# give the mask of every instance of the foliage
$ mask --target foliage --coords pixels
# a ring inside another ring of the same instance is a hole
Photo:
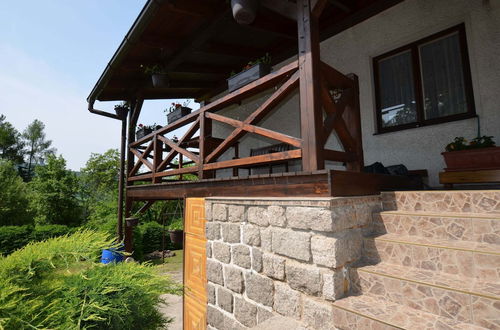
[[[165,325],[168,321],[163,319],[156,307],[161,300],[159,296],[164,293],[180,293],[180,288],[172,283],[167,277],[159,275],[154,268],[147,264],[125,263],[104,265],[96,263],[102,250],[116,245],[105,233],[82,231],[69,236],[64,236],[33,244],[0,259],[0,329],[82,329],[94,328],[105,329],[156,329]]]
[[[173,220],[168,227],[168,228],[170,231],[183,230],[184,228],[183,224],[183,220],[182,217],[178,217],[180,218],[173,219]]]
[[[250,61],[244,66],[240,72],[241,72],[245,71],[258,64],[263,64],[270,65],[272,61],[272,58],[269,53],[266,53],[265,55],[252,61]],[[237,73],[234,71],[233,70],[230,74],[230,77],[232,77],[239,73]]]
[[[165,113],[171,113],[177,109],[185,107],[188,107],[189,103],[190,105],[191,100],[187,99],[182,104],[178,103],[172,102],[170,107],[165,109],[164,112]]]
[[[27,174],[29,178],[31,178],[34,165],[38,165],[43,164],[46,158],[50,155],[55,155],[55,149],[51,148],[52,140],[46,140],[46,136],[44,131],[45,125],[39,120],[35,119],[25,130],[22,135],[26,141],[28,161],[27,168]]]
[[[22,226],[0,226],[0,255],[5,255],[9,254],[18,249],[22,248],[30,242],[32,237],[33,227],[28,225]]]
[[[495,142],[493,140],[493,136],[481,136],[473,139],[467,145],[467,140],[463,137],[455,137],[454,141],[448,144],[445,148],[447,152],[464,150],[484,148],[493,147],[495,146]]]
[[[0,226],[0,255],[6,255],[29,244],[27,243],[42,241],[51,238],[65,235],[69,233],[73,233],[77,229],[61,225],[43,225],[35,226],[25,225],[23,226]]]
[[[77,197],[79,189],[78,181],[74,173],[66,169],[66,163],[62,156],[56,157],[49,154],[46,166],[40,166],[36,168],[36,176],[30,184],[32,191],[31,204],[36,213],[35,222],[39,224],[54,224],[77,225],[80,223],[81,210]]]
[[[6,161],[0,160],[0,225],[20,225],[27,224],[32,222],[32,216],[27,207],[28,203],[28,192],[25,184],[10,161]]]
[[[156,222],[147,222],[140,225],[139,228],[142,234],[143,243],[142,245],[143,253],[150,253],[156,250],[160,250],[162,245],[163,231],[163,226]]]
[[[24,144],[21,138],[21,134],[8,122],[4,120],[7,118],[3,115],[0,115],[0,159],[12,161],[15,165],[23,163],[24,148]]]

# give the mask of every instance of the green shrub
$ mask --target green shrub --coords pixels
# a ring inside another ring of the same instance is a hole
[[[145,222],[136,227],[134,231],[134,258],[142,261],[144,254],[150,253],[157,250],[161,250],[162,246],[163,234],[163,226],[155,221],[151,221],[149,222]],[[173,247],[171,243],[169,235],[167,231],[165,233],[165,249],[172,249]]]
[[[177,218],[173,219],[169,226],[168,225],[168,230],[173,231],[183,230],[184,226],[183,225],[183,221],[182,217]]]
[[[31,240],[32,232],[34,227],[25,225],[26,226],[0,226],[0,255],[4,255],[9,254],[16,250],[21,248],[28,244]]]
[[[117,246],[107,234],[99,232],[79,231],[72,235],[53,238],[43,242],[32,243],[6,257],[0,257],[0,329],[87,329],[91,328],[104,329],[158,329],[168,322],[155,307],[161,302],[160,295],[164,293],[180,293],[180,288],[164,276],[160,276],[154,268],[148,264],[126,263],[104,265],[97,262],[103,249]]]
[[[36,242],[46,240],[50,238],[61,236],[66,234],[70,234],[76,231],[76,228],[63,225],[36,225],[32,233],[31,240]]]

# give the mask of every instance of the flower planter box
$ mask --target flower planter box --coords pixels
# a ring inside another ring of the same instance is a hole
[[[170,124],[191,113],[192,109],[191,108],[182,106],[177,108],[171,112],[167,114],[167,120],[168,124]]]
[[[153,132],[154,131],[150,128],[144,128],[144,127],[136,131],[136,141]]]
[[[270,73],[271,69],[270,65],[260,63],[255,65],[244,71],[243,71],[228,79],[227,78],[228,86],[228,92],[232,92]]]
[[[446,163],[446,171],[480,170],[500,169],[500,147],[491,147],[487,148],[473,149],[466,150],[447,152],[442,153]]]
[[[124,106],[119,106],[114,108],[116,115],[121,119],[127,118],[126,117],[128,112],[128,108]]]

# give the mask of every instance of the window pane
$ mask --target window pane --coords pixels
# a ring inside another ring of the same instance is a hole
[[[380,76],[379,77],[381,114],[383,127],[390,127],[415,122],[417,119],[416,113],[415,90],[412,67],[412,58],[410,50],[382,60],[378,62]]]
[[[458,33],[451,35],[424,45],[420,46],[420,55],[424,97],[424,111],[425,119],[429,119],[447,116],[467,112],[467,103],[465,91],[463,69],[459,39]]]

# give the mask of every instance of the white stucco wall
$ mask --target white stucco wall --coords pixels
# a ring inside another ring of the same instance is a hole
[[[378,160],[387,165],[404,164],[410,169],[429,169],[430,185],[438,185],[438,173],[445,165],[440,154],[444,148],[455,136],[475,137],[477,133],[477,118],[470,119],[382,134],[375,136],[375,98],[372,67],[372,58],[391,50],[463,22],[465,23],[476,111],[481,121],[482,135],[494,135],[496,140],[500,145],[500,0],[407,0],[321,43],[321,59],[343,73],[354,73],[359,76],[360,90],[360,100],[365,163],[370,164]],[[262,126],[296,136],[300,136],[298,105],[298,96],[289,98],[274,115],[263,122]],[[237,107],[225,111],[226,115],[242,118],[262,102],[262,98],[255,98]],[[248,154],[248,146],[261,146],[266,144],[264,140],[247,138],[242,141],[240,153],[244,156]],[[223,128],[216,128],[217,135],[223,136],[227,134]]]

